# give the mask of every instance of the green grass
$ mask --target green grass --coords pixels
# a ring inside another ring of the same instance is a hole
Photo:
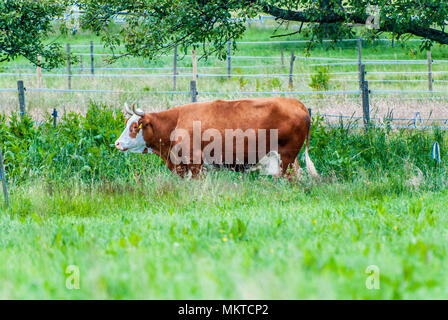
[[[196,180],[180,179],[169,172],[157,156],[119,153],[111,144],[123,128],[124,116],[106,106],[90,105],[87,115],[69,114],[53,129],[50,119],[36,128],[28,117],[23,119],[0,117],[0,143],[3,149],[10,190],[11,207],[0,206],[0,298],[95,298],[99,299],[152,298],[199,298],[302,298],[357,299],[446,298],[447,248],[445,237],[447,226],[447,168],[444,156],[448,143],[448,134],[438,130],[390,130],[386,128],[371,129],[366,135],[363,130],[325,126],[319,117],[313,117],[310,153],[322,178],[316,181],[306,176],[290,182],[252,174],[240,174],[228,171],[212,172]],[[366,267],[376,265],[380,272],[380,290],[366,289]],[[69,266],[76,266],[80,272],[80,290],[71,290],[65,286],[71,275]],[[433,141],[439,141],[443,162],[436,167],[430,153]]]
[[[394,192],[390,179],[384,177],[373,180],[361,177],[350,183],[330,182],[315,183],[308,181],[300,183],[274,182],[270,179],[222,172],[197,180],[182,180],[164,173],[141,177],[138,181],[122,185],[101,183],[90,185],[70,183],[56,188],[36,180],[12,189],[12,206],[0,216],[0,261],[0,298],[104,298],[123,299],[128,298],[173,299],[248,298],[289,299],[298,298],[361,299],[446,298],[448,246],[444,240],[447,224],[446,209],[448,205],[447,192]],[[80,290],[66,289],[66,267],[74,264],[80,269]],[[380,271],[380,290],[366,289],[366,267],[377,265]]]

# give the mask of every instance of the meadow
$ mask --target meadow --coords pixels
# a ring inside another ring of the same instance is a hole
[[[137,101],[145,110],[161,110],[190,101],[188,95],[136,94],[70,94],[26,92],[28,114],[21,121],[17,111],[17,94],[6,92],[0,96],[0,144],[4,154],[11,204],[7,208],[0,195],[0,299],[181,299],[317,299],[446,299],[448,254],[447,237],[448,178],[445,158],[448,145],[448,133],[439,129],[394,129],[385,115],[393,112],[396,116],[411,117],[419,110],[425,116],[447,117],[447,102],[425,99],[420,96],[372,97],[372,113],[380,116],[382,127],[372,127],[366,132],[337,119],[330,124],[319,112],[349,114],[361,112],[358,96],[301,97],[313,111],[310,154],[322,178],[314,180],[306,174],[292,181],[225,170],[207,173],[195,180],[181,179],[169,172],[158,156],[121,153],[112,146],[124,127],[123,102]],[[287,79],[262,80],[242,77],[229,79],[198,79],[200,91],[226,91],[224,98],[235,99],[237,91],[288,90]],[[140,91],[171,90],[171,79],[141,79],[73,78],[73,88]],[[364,59],[425,59],[426,54],[387,45],[366,44],[362,54]],[[302,44],[251,46],[241,44],[237,55],[277,56],[283,46],[287,65],[287,51],[293,49],[296,55],[304,55]],[[353,44],[342,43],[331,49],[326,45],[314,48],[310,57],[356,58],[357,50]],[[172,67],[172,60],[168,57],[151,62],[140,58],[120,60],[113,66]],[[369,71],[425,71],[425,65],[371,65]],[[261,61],[251,62],[256,68],[244,70],[237,67],[248,63],[234,59],[234,72],[239,74],[274,72]],[[246,32],[244,41],[268,40],[273,28],[252,27]],[[99,43],[99,38],[81,33],[73,36],[59,36],[59,40],[74,44]],[[376,88],[425,89],[425,83],[395,82],[392,86],[379,83]],[[66,88],[66,78],[44,78],[41,87]],[[356,90],[357,82],[333,81],[328,89]],[[370,79],[426,79],[415,75],[372,75]],[[311,91],[309,78],[296,79],[293,90]],[[315,72],[319,68],[298,60],[294,72]],[[14,88],[18,77],[0,76],[0,87]],[[379,271],[379,290],[368,286],[372,268]],[[448,60],[448,50],[437,46],[433,50],[433,59]],[[5,73],[10,68],[27,67],[25,61],[19,59],[0,66]],[[432,159],[431,150],[434,142],[439,142],[442,158],[440,164]],[[62,116],[54,128],[49,112],[56,107]],[[211,58],[198,66],[222,65],[224,74],[226,63]],[[330,72],[358,70],[354,66],[331,66]],[[189,78],[178,78],[178,90],[187,90]],[[36,78],[25,78],[25,85],[36,88]],[[178,65],[191,68],[191,62],[186,56]],[[200,92],[199,101],[218,98]],[[434,64],[434,70],[445,70],[447,64]],[[434,90],[444,90],[444,83],[434,83]],[[301,152],[298,162],[305,168]],[[288,67],[276,67],[275,74]],[[106,49],[96,48],[98,54]]]
[[[19,298],[76,298],[122,299],[127,298],[175,299],[184,298],[284,299],[301,298],[357,299],[446,298],[446,230],[447,184],[445,163],[436,164],[431,157],[432,141],[438,141],[442,151],[446,150],[448,136],[443,131],[397,130],[374,128],[368,133],[348,127],[328,127],[319,116],[313,119],[311,155],[322,178],[316,181],[306,175],[292,182],[282,179],[276,182],[270,177],[226,171],[210,172],[195,180],[181,179],[169,173],[157,156],[120,153],[111,146],[122,129],[124,118],[119,109],[92,104],[85,115],[68,114],[55,129],[50,120],[36,127],[29,117],[20,122],[16,114],[8,122],[4,116],[0,122],[0,143],[4,148],[11,195],[11,206],[7,209],[2,202],[0,220],[0,298]],[[380,269],[380,290],[368,289],[366,268],[373,265]],[[79,271],[79,290],[72,280],[73,267]]]

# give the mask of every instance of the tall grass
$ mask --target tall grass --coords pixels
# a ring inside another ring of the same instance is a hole
[[[156,172],[168,172],[160,158],[154,155],[140,155],[121,153],[112,146],[124,127],[124,117],[120,110],[91,102],[86,114],[69,113],[63,116],[55,128],[49,115],[44,122],[37,125],[26,115],[21,121],[16,113],[10,117],[0,116],[0,142],[4,151],[6,171],[10,180],[20,182],[35,178],[52,181],[77,180],[85,182],[102,181],[132,180],[135,175]],[[350,181],[361,173],[374,180],[384,176],[397,178],[399,183],[417,177],[420,181],[419,185],[429,188],[438,188],[446,184],[446,166],[444,160],[439,164],[435,163],[431,156],[432,143],[438,141],[443,159],[447,145],[447,134],[440,130],[411,130],[407,129],[395,130],[387,127],[381,128],[371,128],[367,133],[362,129],[341,124],[337,127],[328,126],[319,115],[313,117],[311,136],[311,154],[320,173],[325,177]]]

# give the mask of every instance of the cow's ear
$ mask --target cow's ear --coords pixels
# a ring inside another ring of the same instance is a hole
[[[144,129],[148,127],[151,123],[150,119],[151,118],[143,116],[145,117],[140,118],[138,121],[138,128],[141,129],[143,128]]]

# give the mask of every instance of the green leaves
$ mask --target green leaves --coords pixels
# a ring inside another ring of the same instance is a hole
[[[45,43],[46,38],[52,30],[52,20],[61,15],[64,9],[64,1],[58,0],[43,0],[39,1],[19,0],[10,1],[8,0],[0,0],[0,62],[12,60],[20,56],[24,57],[34,64],[50,69],[55,67],[62,63],[64,60],[60,45],[56,43]],[[38,62],[38,55],[42,56],[42,62]]]
[[[186,53],[187,47],[202,48],[205,57],[215,52],[220,58],[225,58],[227,54],[227,42],[239,38],[245,30],[245,22],[238,18],[246,18],[255,15],[251,8],[246,1],[223,1],[219,0],[207,1],[184,0],[180,1],[171,0],[159,1],[120,1],[86,0],[81,2],[81,7],[87,12],[83,17],[83,22],[86,27],[102,35],[102,39],[108,47],[113,48],[122,43],[126,46],[126,54],[134,56],[142,56],[152,59],[157,55],[169,52],[175,44],[182,46]],[[117,33],[110,30],[112,19],[120,12],[125,12],[126,27]]]
[[[448,44],[448,35],[444,30],[448,13],[448,6],[444,1],[433,0],[422,2],[403,0],[394,1],[382,0],[367,1],[363,0],[259,0],[253,1],[233,0],[229,1],[217,0],[207,1],[185,0],[144,0],[140,1],[126,0],[83,0],[79,5],[87,12],[83,17],[83,26],[100,34],[107,46],[114,49],[120,44],[125,44],[125,55],[140,56],[152,59],[158,55],[170,52],[174,45],[179,45],[186,53],[189,48],[201,48],[205,57],[215,54],[223,60],[227,54],[227,42],[239,39],[246,28],[246,20],[261,15],[271,15],[280,21],[291,22],[303,22],[297,33],[302,33],[312,40],[311,45],[324,39],[331,39],[335,42],[348,37],[354,37],[359,29],[364,37],[371,39],[380,37],[383,32],[388,32],[399,41],[405,43],[410,35],[426,38],[428,41],[422,43],[421,50],[431,47],[433,41]],[[112,27],[114,17],[123,13],[127,24],[116,33]],[[375,28],[369,29],[364,27],[369,17],[375,17]]]
[[[324,91],[329,89],[329,79],[330,81],[329,67],[327,66],[319,66],[316,71],[316,73],[311,76],[311,81],[309,85],[312,88],[317,91]]]
[[[52,120],[49,116],[47,121],[37,126],[26,114],[22,121],[18,115],[14,114],[8,119],[4,116],[0,116],[0,143],[4,152],[6,172],[10,179],[19,181],[34,177],[41,177],[46,176],[55,179],[65,179],[72,177],[89,180],[94,179],[116,179],[120,177],[126,177],[133,178],[136,168],[151,169],[162,165],[158,160],[152,165],[153,156],[140,157],[136,155],[127,155],[116,150],[114,146],[114,142],[123,129],[125,121],[123,114],[118,110],[114,110],[104,106],[91,104],[85,117],[75,113],[71,113],[64,115],[56,128],[53,127]]]

